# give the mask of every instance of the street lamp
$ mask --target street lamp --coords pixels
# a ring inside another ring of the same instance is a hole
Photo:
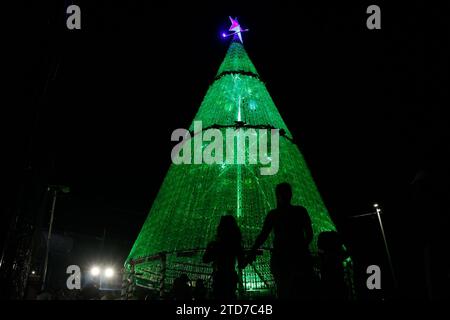
[[[97,266],[93,266],[90,271],[91,275],[95,277],[99,275],[100,275],[101,272],[99,267]]]
[[[113,278],[115,275],[115,269],[111,266],[107,266],[93,265],[90,270],[90,273],[93,278],[97,280],[94,281],[98,283],[100,291],[102,288],[102,284],[105,280],[109,280]]]
[[[377,203],[373,205],[376,211],[376,214],[379,222],[382,235],[385,247],[387,257],[389,265],[393,279],[395,288],[397,287],[397,283],[394,270],[389,248],[387,242],[386,237],[383,226],[380,213],[381,213],[381,209]]]
[[[47,191],[49,192],[53,191],[53,195],[51,211],[49,226],[47,237],[46,249],[45,256],[42,283],[42,291],[45,290],[47,273],[50,244],[51,237],[54,217],[56,201],[57,196],[58,192],[66,193],[70,193],[70,188],[66,186],[56,185],[48,185],[47,187]]]
[[[378,203],[374,203],[373,206],[375,208],[375,212],[371,212],[350,217],[351,218],[357,218],[376,215],[378,219],[385,248],[387,258],[392,277],[393,278],[394,286],[396,289],[398,287],[394,269],[391,257],[390,251],[388,246],[386,237],[381,217],[381,209]]]
[[[106,268],[104,274],[106,278],[112,278],[114,275],[114,271],[111,267],[107,267],[109,268]]]

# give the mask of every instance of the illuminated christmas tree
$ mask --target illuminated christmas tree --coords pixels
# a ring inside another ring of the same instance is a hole
[[[250,248],[261,228],[266,215],[270,210],[276,207],[275,186],[282,182],[289,182],[293,190],[292,204],[304,206],[308,211],[312,221],[315,237],[311,248],[312,252],[317,252],[317,237],[320,232],[335,230],[335,226],[331,220],[301,153],[300,152],[258,73],[243,47],[241,34],[244,30],[235,27],[230,46],[213,82],[209,88],[193,121],[202,121],[203,128],[217,128],[223,131],[227,128],[246,130],[253,128],[274,128],[280,130],[279,147],[279,164],[278,173],[271,175],[261,175],[260,168],[264,165],[251,163],[247,159],[245,164],[172,164],[125,264],[127,271],[132,269],[141,276],[138,285],[169,288],[174,278],[181,273],[187,273],[191,279],[203,278],[208,282],[211,271],[210,266],[201,263],[201,259],[208,242],[214,239],[220,217],[225,214],[234,214],[242,231],[244,247]],[[241,274],[244,292],[269,290],[274,286],[269,266],[271,238],[264,244],[266,249],[253,265],[249,265]],[[252,147],[246,144],[246,155],[251,155],[247,150]],[[190,131],[194,131],[194,123],[190,126]],[[203,143],[202,148],[206,147],[209,143]]]

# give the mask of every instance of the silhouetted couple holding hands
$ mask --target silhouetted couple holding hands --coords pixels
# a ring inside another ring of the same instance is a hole
[[[213,262],[213,298],[220,300],[232,300],[236,298],[236,291],[239,279],[235,267],[237,262],[239,269],[243,269],[247,264],[255,261],[257,251],[267,239],[272,230],[274,235],[270,266],[277,288],[277,295],[279,299],[297,299],[306,298],[311,291],[314,276],[312,260],[309,250],[309,245],[313,238],[313,232],[310,218],[306,209],[301,206],[295,206],[291,205],[292,191],[291,186],[287,183],[281,183],[276,188],[277,208],[270,211],[266,217],[262,229],[249,253],[245,255],[241,242],[242,236],[236,220],[232,215],[222,216],[218,227],[216,240],[211,242],[208,246],[203,257],[205,263]]]

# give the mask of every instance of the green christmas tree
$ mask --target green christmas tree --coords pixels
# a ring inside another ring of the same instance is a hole
[[[163,286],[170,287],[173,278],[182,273],[188,274],[191,279],[204,278],[207,282],[211,271],[210,266],[201,263],[201,259],[204,249],[215,236],[220,217],[225,214],[234,214],[241,228],[244,248],[250,248],[261,228],[266,215],[270,210],[276,207],[275,186],[282,182],[289,182],[293,190],[292,204],[305,206],[311,218],[315,237],[311,247],[312,252],[317,252],[317,236],[323,231],[331,231],[335,229],[302,155],[299,150],[259,75],[239,39],[235,35],[213,82],[209,88],[193,121],[202,121],[203,128],[214,127],[223,131],[228,127],[246,131],[252,128],[273,128],[280,129],[279,148],[279,164],[278,173],[271,175],[262,175],[260,171],[262,164],[251,164],[247,159],[245,164],[172,164],[125,264],[128,271],[132,268],[141,276],[141,282],[156,287],[163,281]],[[242,287],[246,292],[268,290],[274,286],[269,266],[271,238],[264,245],[264,253],[252,264],[242,271]],[[245,144],[247,155],[251,145]],[[190,131],[194,131],[194,123],[190,126]],[[203,143],[202,148],[206,147],[209,143]]]

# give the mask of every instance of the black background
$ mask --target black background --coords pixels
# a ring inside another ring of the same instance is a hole
[[[13,99],[5,105],[6,143],[7,164],[3,168],[6,200],[3,205],[11,215],[15,206],[22,201],[17,195],[23,180],[23,168],[32,161],[32,183],[38,195],[47,183],[70,185],[72,192],[59,200],[55,227],[58,232],[78,232],[100,237],[106,228],[108,237],[122,243],[120,256],[128,252],[148,212],[170,164],[170,134],[175,128],[188,128],[225,55],[228,43],[219,36],[229,25],[228,15],[237,16],[242,26],[251,29],[244,36],[244,45],[305,157],[329,211],[350,243],[358,243],[368,254],[365,259],[370,263],[370,248],[376,251],[374,261],[378,261],[382,251],[376,220],[370,219],[357,223],[347,217],[372,211],[372,203],[377,202],[383,207],[388,238],[392,241],[396,260],[401,260],[402,232],[408,213],[405,208],[408,190],[417,172],[422,169],[432,170],[445,181],[448,174],[446,153],[449,135],[448,119],[444,112],[448,98],[448,8],[426,6],[417,0],[395,5],[379,1],[354,4],[321,1],[299,4],[274,2],[216,2],[208,4],[130,1],[78,1],[22,4],[19,17],[15,22],[13,73],[8,82],[12,87]],[[82,13],[82,30],[67,30],[65,8],[72,3],[80,5]],[[382,11],[382,30],[368,30],[366,9],[369,4],[378,4]]]

